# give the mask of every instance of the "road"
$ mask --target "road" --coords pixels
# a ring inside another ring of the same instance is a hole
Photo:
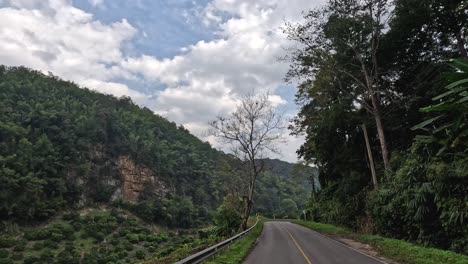
[[[380,264],[385,263],[363,254],[307,228],[287,222],[265,222],[262,232],[258,239],[257,243],[244,262],[244,264],[259,264],[263,263],[268,264],[299,264],[303,263],[308,264]]]

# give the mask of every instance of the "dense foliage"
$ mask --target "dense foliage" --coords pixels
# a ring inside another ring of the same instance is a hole
[[[318,166],[321,189],[311,198],[310,213],[315,220],[349,226],[370,232],[376,231],[391,236],[462,252],[468,254],[468,240],[467,219],[468,215],[467,122],[467,63],[466,56],[467,20],[467,1],[426,1],[408,0],[342,1],[331,1],[323,8],[306,12],[303,23],[287,25],[285,31],[300,46],[290,52],[291,66],[287,78],[299,80],[297,102],[302,107],[292,128],[294,133],[305,134],[306,142],[298,152],[300,156]],[[379,185],[373,185],[364,135],[362,128],[363,123],[367,127]],[[390,164],[386,166],[383,142],[391,154]],[[362,89],[367,81],[372,83],[371,89]],[[377,17],[375,10],[381,12],[382,17]],[[462,59],[449,62],[458,56]],[[381,116],[380,125],[376,116]]]

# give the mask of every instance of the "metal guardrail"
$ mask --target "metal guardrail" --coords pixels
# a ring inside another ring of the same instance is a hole
[[[244,231],[230,238],[215,245],[205,249],[184,259],[177,262],[174,264],[194,264],[199,263],[204,260],[210,257],[219,251],[223,249],[229,245],[233,242],[242,237],[250,231],[258,224],[259,220],[258,218],[256,222],[252,227],[251,227]]]

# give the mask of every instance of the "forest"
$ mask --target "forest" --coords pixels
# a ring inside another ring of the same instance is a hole
[[[306,141],[297,152],[301,157],[317,166],[319,172],[317,178],[322,188],[312,193],[308,213],[316,221],[350,227],[365,233],[376,233],[391,237],[468,254],[468,129],[467,125],[468,103],[468,73],[467,44],[468,2],[459,0],[441,1],[398,0],[394,1],[377,0],[373,1],[329,1],[324,7],[304,12],[304,23],[286,23],[284,31],[295,46],[286,57],[291,63],[286,80],[299,82],[296,98],[300,110],[291,128],[293,133],[305,135]]]

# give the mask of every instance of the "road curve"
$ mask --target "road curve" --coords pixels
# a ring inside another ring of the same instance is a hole
[[[288,264],[290,263],[299,264],[303,263],[308,264],[380,264],[385,263],[363,254],[307,228],[287,222],[265,222],[262,232],[258,239],[257,243],[244,262],[244,264]]]

